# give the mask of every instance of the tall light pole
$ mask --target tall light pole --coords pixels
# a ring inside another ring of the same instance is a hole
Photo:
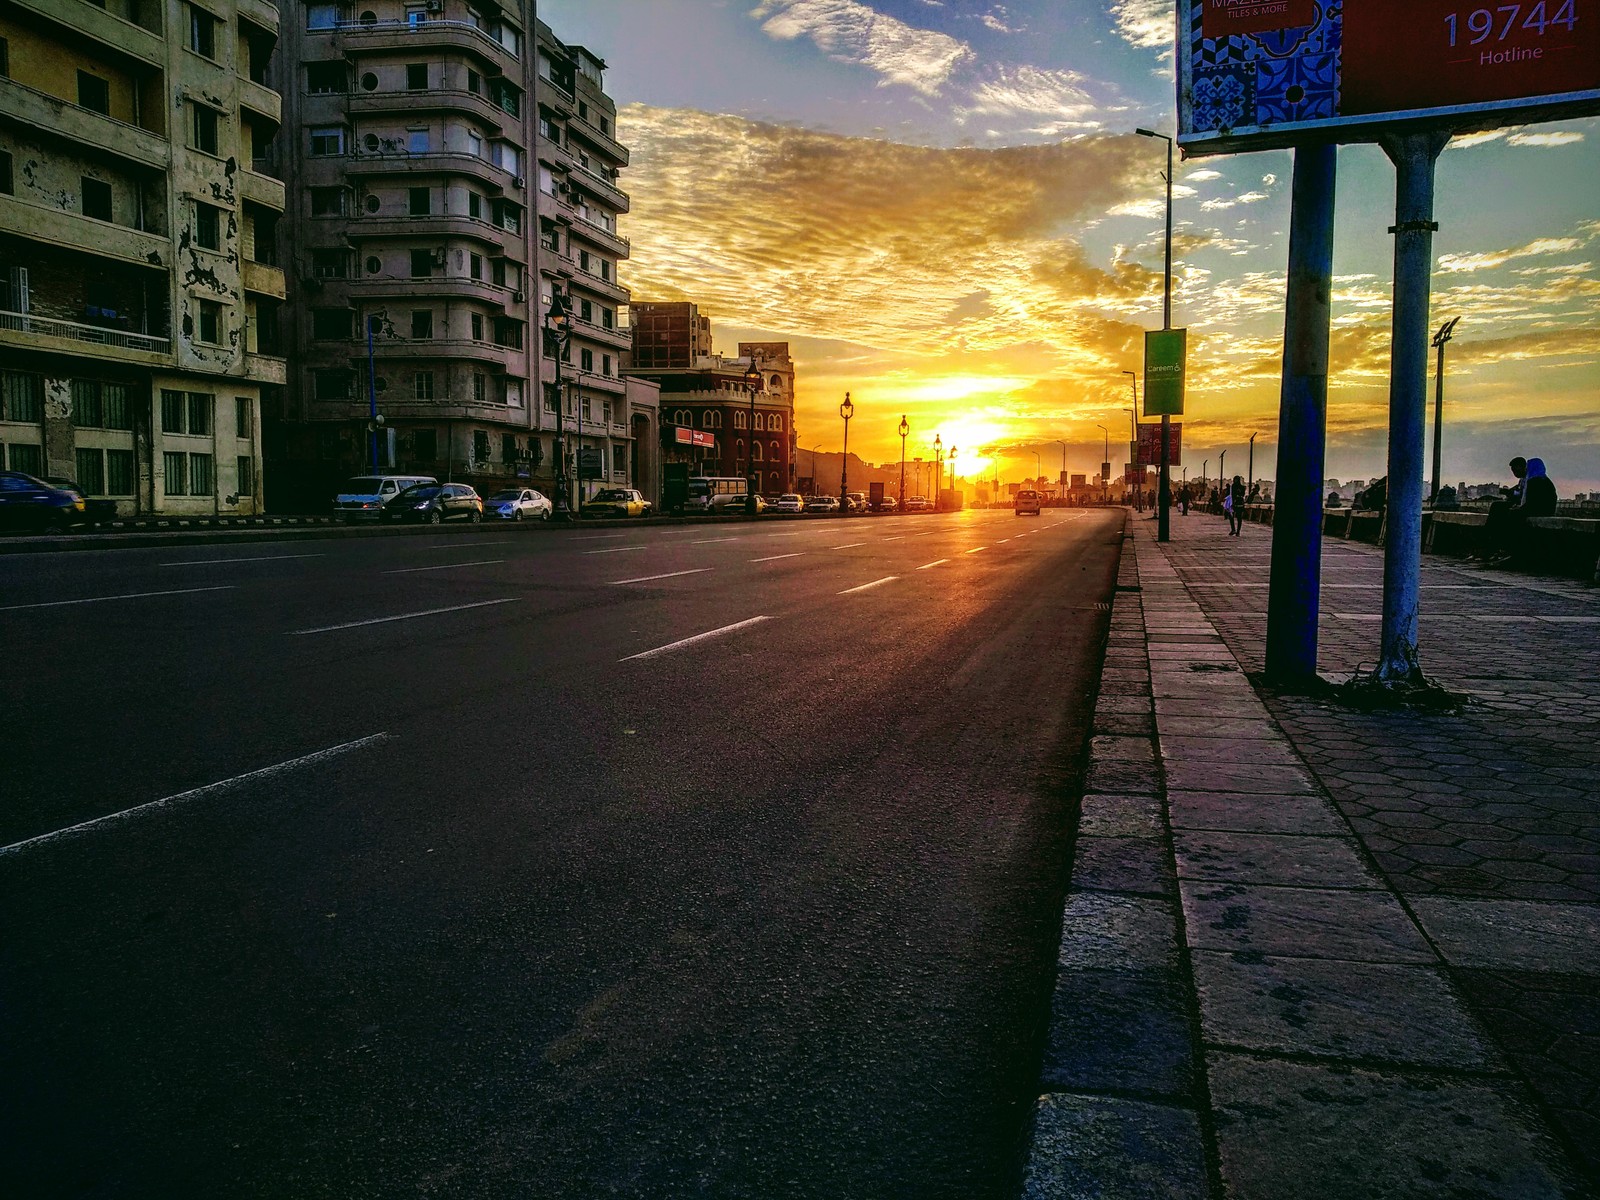
[[[1204,459],[1202,465],[1202,473],[1200,479],[1202,498],[1204,502],[1209,502],[1209,494],[1206,488],[1209,459]]]
[[[1247,498],[1253,487],[1253,459],[1254,443],[1259,433],[1254,432],[1250,435],[1249,444],[1249,452],[1247,470]]]
[[[1069,478],[1067,468],[1067,444],[1064,440],[1056,439],[1057,443],[1062,447],[1063,453],[1062,460],[1061,477],[1059,483],[1061,490],[1061,497],[1065,502],[1068,480]]]
[[[943,472],[942,447],[942,435],[936,434],[934,441],[935,455],[935,495],[934,502],[935,512],[942,509]]]
[[[1134,407],[1124,409],[1130,415],[1130,468],[1136,470],[1134,490],[1136,508],[1142,512],[1142,491],[1143,473],[1138,454],[1137,405],[1137,374],[1131,371],[1122,372],[1129,376],[1133,389]]]
[[[749,397],[749,436],[747,460],[747,472],[748,486],[745,510],[748,517],[757,515],[757,496],[759,489],[759,478],[754,469],[754,450],[756,446],[755,403],[756,395],[762,384],[762,374],[756,365],[753,351],[744,378]]]
[[[840,509],[841,516],[848,512],[848,494],[847,475],[848,453],[848,424],[854,413],[855,409],[847,390],[844,400],[839,406],[839,413],[844,422],[844,447],[841,460]]]
[[[1140,136],[1158,138],[1166,142],[1167,160],[1164,176],[1166,195],[1165,212],[1166,216],[1164,270],[1163,330],[1171,330],[1172,256],[1172,232],[1173,138],[1149,129],[1140,128],[1135,131]],[[1158,541],[1166,543],[1170,538],[1170,415],[1163,414],[1161,420],[1160,453],[1158,484]]]
[[[952,495],[955,489],[956,475],[955,461],[957,454],[957,449],[956,445],[952,444],[947,455],[950,468],[950,480]]]
[[[1225,493],[1229,486],[1226,474],[1225,467],[1226,450],[1221,450],[1219,457],[1219,482],[1222,486]]]
[[[556,416],[556,431],[553,443],[555,494],[552,499],[552,516],[554,520],[569,521],[571,517],[565,463],[562,375],[562,362],[571,331],[571,315],[564,293],[555,289],[547,312],[544,339],[545,352],[554,360],[555,369],[554,392]]]
[[[909,431],[907,416],[903,415],[898,427],[898,432],[902,441],[902,452],[900,470],[900,485],[897,506],[899,510],[904,511],[905,498],[904,494],[906,454],[906,441]]]
[[[1437,349],[1435,402],[1432,457],[1432,478],[1430,496],[1430,505],[1436,504],[1440,488],[1442,437],[1442,408],[1445,367],[1445,346],[1451,339],[1455,328],[1461,318],[1457,316],[1441,326],[1432,339],[1432,346]]]
[[[1096,424],[1096,427],[1101,429],[1105,436],[1105,441],[1102,464],[1102,497],[1103,503],[1109,503],[1109,432],[1106,426]]]
[[[1036,479],[1035,484],[1037,488],[1042,481],[1042,460],[1040,452],[1036,451]]]

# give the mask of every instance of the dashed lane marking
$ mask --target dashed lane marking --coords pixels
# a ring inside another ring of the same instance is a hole
[[[156,591],[57,601],[33,603],[0,607],[0,612],[98,603],[140,598],[201,593],[223,590],[233,590],[235,585],[217,585],[206,587]]]
[[[830,549],[835,550],[839,550],[858,547],[866,544],[866,542],[856,542],[833,547]]]
[[[618,662],[623,662],[646,659],[678,649],[684,648],[707,640],[723,636],[736,631],[772,619],[763,615],[699,634],[623,658]]]
[[[323,553],[262,556],[217,558],[205,560],[185,560],[162,563],[161,567],[181,567],[203,565],[269,561],[277,561],[323,557]]]
[[[290,636],[300,636],[324,633],[371,625],[401,621],[452,612],[461,611],[516,602],[516,598],[504,598],[402,614],[295,631],[291,632]]]
[[[942,558],[918,567],[917,570],[925,570],[945,563],[949,561],[947,558]]]
[[[758,563],[803,556],[803,552],[793,552],[784,554],[775,555],[748,560],[753,563]]]
[[[393,569],[383,573],[390,574],[397,574],[427,572],[460,569],[480,565],[493,565],[501,563],[507,560],[475,560],[473,561],[443,564],[425,567]]]
[[[843,590],[836,594],[843,595],[861,592],[886,584],[893,581],[899,577],[893,576],[889,576],[861,585]]]
[[[641,550],[649,548],[644,545],[633,545],[629,546],[601,549],[590,551],[582,552],[584,555],[589,556]]]
[[[713,568],[695,568],[642,577],[611,581],[610,586],[639,583],[701,573],[713,570]]]

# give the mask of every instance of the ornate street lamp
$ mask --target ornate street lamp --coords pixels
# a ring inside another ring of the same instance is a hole
[[[754,469],[755,430],[755,397],[762,384],[762,374],[756,365],[753,352],[744,377],[749,396],[749,438],[747,460],[748,491],[745,509],[746,515],[753,516],[757,515],[757,496],[759,489],[759,479]]]
[[[899,494],[897,505],[900,511],[904,511],[905,498],[904,493],[906,453],[906,441],[909,431],[908,419],[903,415],[898,427],[898,432],[902,440],[902,451]]]
[[[950,468],[950,480],[952,495],[955,489],[956,475],[955,461],[958,451],[956,446],[952,444],[947,457]]]
[[[840,507],[841,515],[848,513],[848,492],[847,475],[848,453],[848,425],[856,410],[847,391],[843,401],[839,406],[839,413],[844,422],[844,445],[841,462]]]
[[[571,335],[571,314],[564,293],[555,289],[546,315],[544,334],[544,352],[554,360],[555,370],[554,392],[557,423],[554,441],[554,479],[555,485],[551,516],[556,520],[571,521],[564,449],[564,429],[562,379],[563,355]]]
[[[935,511],[940,511],[942,507],[943,473],[942,442],[942,436],[937,433],[934,442],[936,456],[935,469]]]

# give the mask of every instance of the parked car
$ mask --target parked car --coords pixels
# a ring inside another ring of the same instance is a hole
[[[837,497],[830,495],[815,495],[805,501],[805,511],[816,512],[837,512],[839,508],[839,502]]]
[[[905,511],[925,511],[931,508],[931,504],[926,497],[920,496],[913,496],[906,499],[904,506]]]
[[[799,494],[781,494],[770,506],[775,512],[798,513],[805,511],[805,502]]]
[[[886,495],[880,498],[876,507],[876,511],[883,513],[896,511],[897,507],[897,502],[895,497]]]
[[[652,507],[637,489],[623,488],[609,488],[600,491],[583,503],[582,512],[585,517],[600,518],[623,518],[648,516]]]
[[[404,490],[383,511],[383,519],[387,521],[423,522],[437,524],[449,519],[463,519],[474,522],[482,520],[484,506],[482,500],[472,487],[462,484],[432,484],[417,484]]]
[[[108,498],[91,499],[82,487],[75,481],[62,477],[46,476],[44,482],[61,490],[70,491],[79,496],[84,502],[83,523],[91,525],[116,519],[116,501]]]
[[[55,486],[23,472],[0,472],[0,530],[15,531],[64,533],[82,521],[86,503],[77,491]]]
[[[722,515],[735,515],[749,512],[748,495],[735,498],[733,502],[716,510]],[[765,511],[769,506],[768,502],[757,493],[754,497],[754,510],[757,515]]]
[[[851,513],[864,512],[868,510],[868,501],[864,492],[848,492],[846,496],[847,511]]]
[[[437,485],[438,481],[433,477],[424,475],[371,475],[355,477],[347,481],[335,498],[333,511],[347,523],[368,519],[377,520],[384,518],[387,508],[408,488],[420,485]]]
[[[485,515],[495,519],[519,521],[526,519],[548,520],[553,510],[553,503],[533,488],[504,489],[495,493],[484,502]]]
[[[1041,494],[1034,490],[1020,490],[1017,494],[1014,501],[1014,511],[1017,516],[1028,514],[1041,516]]]

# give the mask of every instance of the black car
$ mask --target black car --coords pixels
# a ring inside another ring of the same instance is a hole
[[[116,519],[116,500],[103,498],[99,499],[89,498],[88,493],[75,481],[62,477],[50,476],[45,478],[44,482],[59,489],[73,492],[84,500],[83,524],[94,525]]]
[[[383,510],[383,521],[417,521],[436,524],[449,519],[463,519],[474,522],[481,521],[483,516],[483,501],[474,488],[463,484],[417,484],[402,491]]]
[[[76,491],[56,486],[21,472],[0,472],[0,531],[65,532],[84,519],[85,501]]]

